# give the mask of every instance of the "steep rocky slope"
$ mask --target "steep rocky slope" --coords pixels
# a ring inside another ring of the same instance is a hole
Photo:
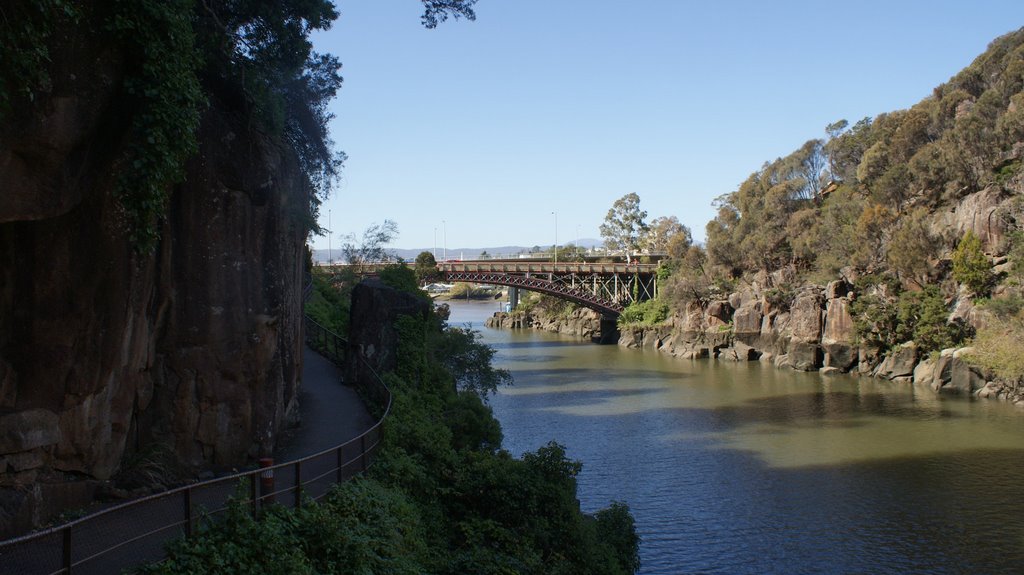
[[[65,506],[86,503],[101,482],[129,469],[128,462],[159,452],[171,454],[160,464],[166,467],[235,466],[272,449],[277,431],[294,413],[301,357],[301,285],[309,191],[295,157],[252,128],[249,119],[213,97],[199,124],[199,150],[187,164],[185,182],[173,187],[156,251],[137,253],[123,225],[124,214],[115,199],[114,182],[130,119],[125,113],[124,54],[106,49],[86,38],[76,38],[73,51],[55,51],[51,91],[27,109],[16,110],[0,126],[0,518],[0,536],[39,522]]]

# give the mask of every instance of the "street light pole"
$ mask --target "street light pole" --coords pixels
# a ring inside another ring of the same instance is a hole
[[[446,221],[442,219],[443,231],[443,261],[447,261],[446,238]]]
[[[436,252],[437,236],[436,231],[437,233],[436,225],[434,228],[434,234],[433,245],[432,254],[436,262]]]
[[[558,246],[557,231],[558,227],[557,222],[557,212],[553,211],[552,213],[554,217],[554,263],[557,263],[558,253]]]

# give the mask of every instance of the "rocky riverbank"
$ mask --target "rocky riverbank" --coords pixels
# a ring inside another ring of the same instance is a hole
[[[537,310],[526,312],[498,312],[485,321],[484,326],[499,329],[534,329],[591,339],[600,335],[601,315],[589,309],[581,308],[566,314],[553,315]]]
[[[1024,408],[1024,388],[1017,383],[1000,381],[967,362],[965,358],[972,351],[970,347],[947,349],[937,354],[924,353],[911,341],[886,354],[859,345],[849,307],[854,295],[849,284],[840,280],[824,286],[807,286],[798,291],[787,306],[774,303],[757,281],[723,300],[712,302],[703,307],[692,303],[685,314],[675,314],[658,326],[621,326],[618,346],[651,349],[680,358],[731,361],[761,361],[778,367],[806,371],[818,371],[823,375],[846,373],[886,379],[899,383],[923,386],[944,394],[956,394],[1010,401]],[[586,309],[579,309],[567,314],[551,315],[536,309],[529,312],[497,313],[485,322],[485,326],[502,329],[536,329],[588,338],[600,335],[600,314]]]

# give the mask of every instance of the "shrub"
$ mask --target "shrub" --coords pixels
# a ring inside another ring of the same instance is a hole
[[[956,345],[966,339],[967,331],[963,326],[948,321],[949,311],[937,286],[928,286],[920,291],[902,293],[897,297],[890,290],[887,294],[881,290],[875,293],[858,297],[851,303],[851,312],[858,337],[863,344],[883,350],[888,350],[901,343],[912,340],[924,351],[936,351]]]
[[[598,511],[595,515],[598,539],[608,544],[614,549],[623,573],[633,573],[639,570],[640,562],[638,551],[639,539],[635,531],[635,523],[627,504],[622,502],[613,502],[609,508]]]
[[[764,299],[771,307],[771,309],[776,309],[782,311],[788,311],[791,307],[796,297],[796,290],[790,284],[784,284],[768,289],[764,294]]]
[[[1011,318],[1018,315],[1024,308],[1024,298],[1017,295],[1012,296],[982,300],[978,302],[982,307],[993,314],[996,318],[1003,319]]]
[[[968,231],[961,240],[954,251],[952,257],[953,268],[952,272],[955,279],[975,294],[981,296],[987,293],[993,280],[993,276],[989,260],[982,250],[980,239],[973,232]]]
[[[355,275],[348,271],[337,273],[326,271],[322,268],[313,267],[312,272],[313,292],[305,305],[305,313],[311,317],[319,324],[343,337],[347,334],[351,291],[356,279]]]
[[[381,281],[387,285],[394,288],[411,294],[424,299],[429,299],[429,297],[419,286],[415,271],[403,264],[399,263],[385,266],[380,272],[379,276]]]
[[[1019,285],[1024,284],[1024,232],[1020,231],[1016,231],[1010,237],[1010,246],[1008,255],[1011,266],[1011,274],[1014,281]]]
[[[619,325],[640,325],[651,326],[659,324],[663,322],[668,318],[669,312],[669,307],[667,303],[657,299],[653,299],[637,303],[634,303],[627,307],[620,316],[619,321]]]
[[[923,352],[938,351],[955,345],[963,339],[962,329],[958,325],[948,322],[949,311],[937,287],[928,286],[921,291],[904,293],[900,296],[897,308],[897,335],[900,340],[913,340]]]
[[[851,302],[850,309],[856,333],[861,344],[882,350],[887,350],[899,342],[897,335],[897,308],[891,298],[875,294],[871,294],[858,297]]]
[[[968,361],[983,368],[990,370],[1003,380],[1018,381],[1024,380],[1024,356],[1021,352],[1021,343],[1024,339],[1024,318],[1019,314],[1011,318],[998,322],[991,322],[979,330],[973,344],[974,349],[967,357]]]

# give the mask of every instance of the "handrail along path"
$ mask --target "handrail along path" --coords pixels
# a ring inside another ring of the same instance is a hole
[[[364,472],[370,467],[383,439],[383,425],[391,409],[392,394],[377,373],[367,364],[373,380],[356,382],[368,398],[382,408],[381,415],[373,425],[353,439],[311,455],[290,461],[191,484],[126,502],[59,525],[0,542],[0,575],[68,575],[116,573],[164,558],[164,546],[171,540],[192,534],[201,518],[216,519],[227,511],[229,498],[236,494],[240,483],[248,483],[247,503],[254,517],[258,517],[265,506],[272,502],[298,508],[306,496],[316,500],[325,496],[331,487]],[[338,365],[345,364],[346,340],[305,315],[305,339],[308,346]],[[272,472],[274,488],[265,491],[259,479]]]

